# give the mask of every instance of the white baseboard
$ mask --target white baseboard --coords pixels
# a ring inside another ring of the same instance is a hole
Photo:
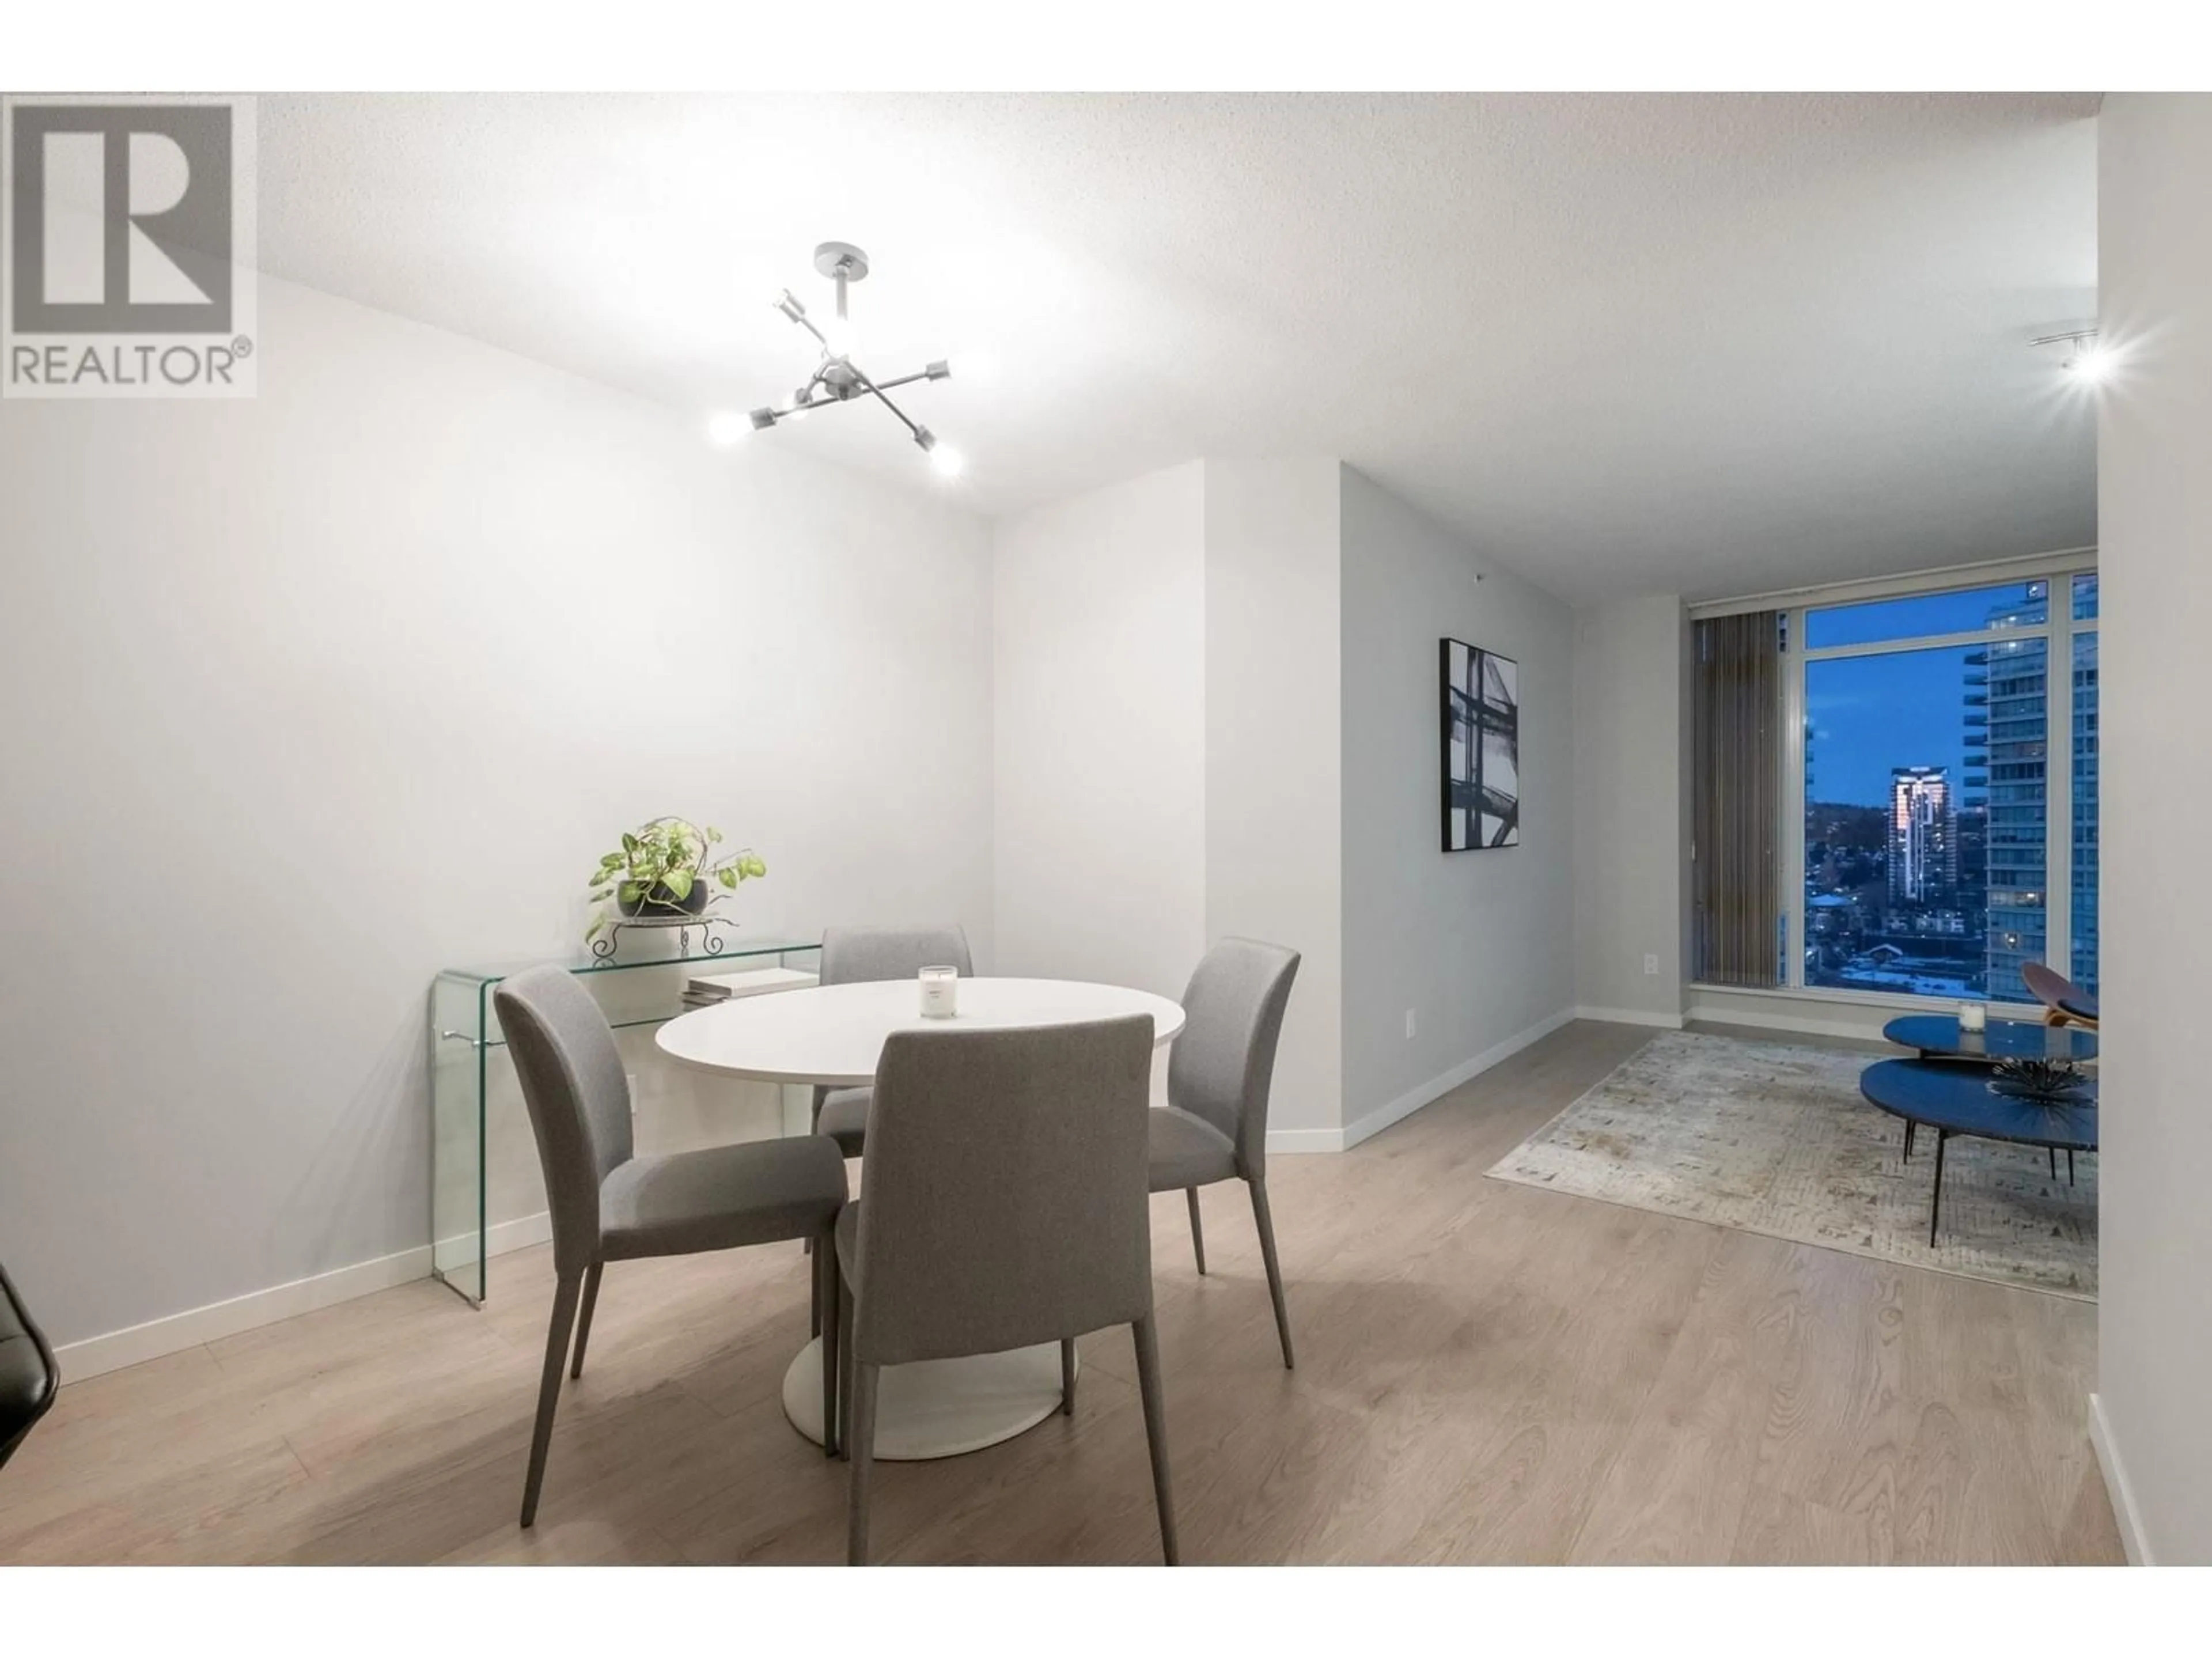
[[[1297,1155],[1342,1152],[1346,1145],[1342,1129],[1270,1129],[1267,1137],[1267,1150],[1270,1155]]]
[[[487,1256],[495,1256],[550,1242],[551,1235],[550,1210],[492,1225],[487,1229],[485,1249]]]
[[[427,1244],[63,1346],[55,1351],[64,1383],[106,1373],[430,1276],[434,1250]],[[550,1212],[542,1212],[489,1227],[485,1241],[486,1255],[494,1256],[548,1242],[550,1237]]]
[[[1766,1013],[1712,1007],[1707,1005],[1692,1005],[1686,1016],[1688,1022],[1707,1022],[1766,1030],[1880,1041],[1883,1018],[1871,1015],[1855,1021],[1809,1018],[1793,1012]]]
[[[64,1384],[128,1366],[428,1276],[430,1270],[432,1249],[423,1245],[66,1345],[56,1350]]]
[[[2134,1498],[2098,1394],[2088,1395],[2088,1431],[2094,1452],[2109,1495],[2127,1559],[2131,1565],[2148,1566],[2155,1564],[2143,1534]]]
[[[487,1259],[550,1241],[550,1210],[489,1225],[482,1243]],[[470,1235],[438,1241],[434,1252],[434,1264],[437,1268],[450,1273],[460,1270],[475,1259],[477,1240]]]
[[[1578,1006],[1572,1011],[1573,1018],[1680,1030],[1684,1023],[1683,1017],[1678,1013],[1672,1015],[1656,1012],[1587,1006]]]
[[[425,1245],[68,1345],[57,1351],[65,1380],[98,1375],[425,1277],[432,1272],[434,1248]],[[1271,1129],[1267,1142],[1270,1154],[1335,1153],[1358,1145],[1577,1018],[1616,1017],[1570,1007],[1551,1016],[1367,1114],[1345,1129]],[[550,1213],[543,1212],[491,1226],[486,1233],[486,1255],[495,1256],[546,1242],[550,1237]]]
[[[1370,1112],[1343,1129],[1270,1130],[1266,1144],[1268,1153],[1299,1154],[1343,1152],[1364,1141],[1577,1018],[1577,1011],[1570,1007],[1553,1014]]]

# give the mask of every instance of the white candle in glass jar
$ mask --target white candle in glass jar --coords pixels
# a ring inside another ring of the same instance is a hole
[[[1959,1023],[1961,1030],[1966,1032],[1979,1032],[1985,1029],[1986,1011],[1984,1006],[1977,1003],[1961,1003],[1959,1011]]]
[[[950,965],[925,967],[919,971],[921,1014],[925,1018],[950,1018],[957,1013],[957,969]]]

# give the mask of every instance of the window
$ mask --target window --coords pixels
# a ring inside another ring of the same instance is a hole
[[[2094,995],[2098,986],[2098,633],[2093,624],[2098,614],[2097,579],[2094,572],[2075,577],[2071,660],[2070,895],[2069,978]]]
[[[1733,902],[1775,903],[1777,914],[1732,923],[1747,938],[1765,928],[1784,943],[1774,983],[1820,989],[1960,1000],[2031,1001],[2020,971],[2027,962],[2049,962],[2088,988],[2097,984],[2097,588],[2095,573],[2057,567],[2011,582],[1891,593],[1752,616],[1782,642],[1778,727],[1800,751],[1764,774],[1748,756],[1700,744],[1696,799],[1727,799],[1748,780],[1778,778],[1778,884],[1725,876]],[[1710,860],[1691,872],[1695,892],[1723,873]],[[1711,983],[1756,983],[1740,972],[1712,974]],[[1720,840],[1700,829],[1693,861]]]
[[[2035,582],[1920,594],[1809,610],[1806,612],[1805,637],[1808,651],[2039,623],[2047,619],[2048,583]]]

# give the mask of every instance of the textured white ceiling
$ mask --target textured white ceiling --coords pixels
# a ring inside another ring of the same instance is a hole
[[[1337,454],[1466,535],[1491,557],[1571,599],[1666,590],[1706,597],[2077,545],[2094,540],[2094,421],[2024,341],[2042,325],[2094,315],[2094,97],[2087,95],[1499,95],[1448,96],[265,96],[260,110],[262,263],[273,273],[456,331],[699,414],[783,401],[811,355],[767,301],[781,286],[825,301],[810,253],[825,238],[861,243],[875,266],[854,298],[864,362],[883,375],[951,354],[955,379],[908,390],[909,409],[970,458],[961,483],[938,487],[886,411],[853,407],[750,438],[955,492],[981,512],[1012,510],[1201,454]]]

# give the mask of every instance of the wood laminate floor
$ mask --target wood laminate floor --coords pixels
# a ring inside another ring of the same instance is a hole
[[[1167,1419],[1185,1559],[1193,1562],[2119,1562],[2122,1550],[2084,1431],[2094,1354],[2094,1307],[1486,1179],[1482,1171],[1640,1045],[1648,1031],[1582,1022],[1564,1029],[1347,1155],[1275,1159],[1270,1177],[1301,1366],[1282,1370],[1243,1188],[1206,1189],[1209,1277],[1194,1272],[1181,1195],[1155,1200],[1155,1247]],[[55,1410],[0,1478],[0,1562],[835,1562],[842,1559],[846,1471],[788,1428],[777,1400],[781,1373],[806,1334],[807,1267],[795,1246],[609,1267],[584,1378],[566,1389],[537,1528],[515,1525],[552,1274],[544,1248],[499,1258],[485,1311],[421,1282],[66,1387]],[[1086,1338],[1078,1409],[1002,1446],[933,1464],[878,1465],[873,1537],[882,1560],[1148,1563],[1158,1546],[1129,1341],[1124,1331]]]

